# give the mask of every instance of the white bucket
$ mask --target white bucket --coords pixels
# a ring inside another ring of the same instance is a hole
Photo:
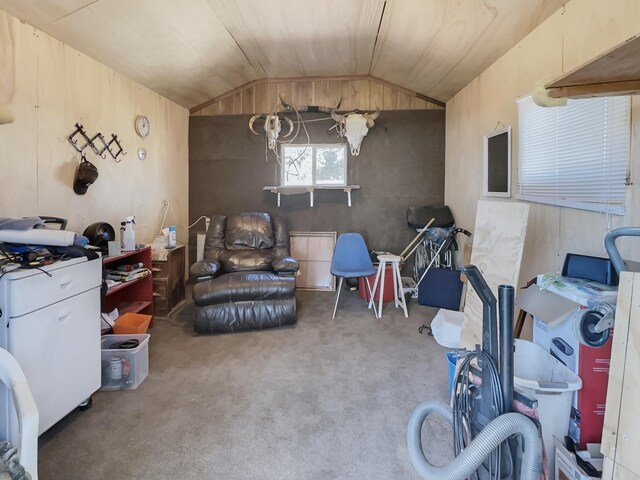
[[[568,432],[572,402],[574,392],[582,388],[582,379],[572,371],[537,344],[516,338],[515,343],[514,368],[514,385],[527,396],[538,401],[538,414],[542,429],[542,433],[550,478],[553,480],[555,453],[554,437],[562,441]]]

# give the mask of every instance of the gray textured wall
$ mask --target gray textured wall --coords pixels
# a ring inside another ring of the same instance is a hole
[[[202,215],[231,214],[246,211],[264,211],[285,216],[289,222],[291,230],[302,231],[362,232],[369,248],[400,253],[416,233],[407,226],[405,211],[407,206],[434,205],[444,203],[444,162],[445,114],[443,110],[383,111],[363,141],[359,157],[348,156],[348,184],[359,184],[362,189],[352,192],[352,207],[347,206],[345,193],[341,191],[315,191],[314,208],[309,208],[309,194],[282,196],[281,207],[277,207],[277,195],[262,190],[263,186],[275,184],[277,162],[271,154],[266,162],[264,135],[255,136],[248,129],[249,116],[191,116],[189,132],[189,211],[190,223]],[[312,143],[340,143],[333,131],[327,135],[327,130],[334,122],[320,121],[307,124]],[[195,257],[195,236],[193,232],[190,238],[191,262]],[[306,119],[323,118],[327,115],[303,114]],[[304,143],[307,139],[302,132],[295,143]],[[256,132],[262,132],[259,120],[254,126]]]

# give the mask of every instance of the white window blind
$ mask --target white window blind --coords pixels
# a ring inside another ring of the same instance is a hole
[[[629,159],[630,129],[630,96],[620,96],[573,100],[569,100],[567,105],[562,107],[538,107],[529,96],[518,101],[519,121],[519,175],[518,198],[529,201],[623,215]]]

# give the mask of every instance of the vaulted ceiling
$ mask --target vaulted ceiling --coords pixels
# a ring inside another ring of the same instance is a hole
[[[432,98],[445,102],[568,0],[196,0],[0,0],[0,8],[183,106],[191,108],[248,82],[262,78],[356,75],[372,75]]]

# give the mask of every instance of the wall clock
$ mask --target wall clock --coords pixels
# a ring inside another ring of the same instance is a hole
[[[149,134],[150,128],[150,123],[147,117],[143,115],[138,115],[135,120],[135,129],[137,134],[141,137],[145,137]]]
[[[137,151],[137,155],[140,160],[145,160],[147,156],[147,152],[145,148],[143,147],[139,147]]]

